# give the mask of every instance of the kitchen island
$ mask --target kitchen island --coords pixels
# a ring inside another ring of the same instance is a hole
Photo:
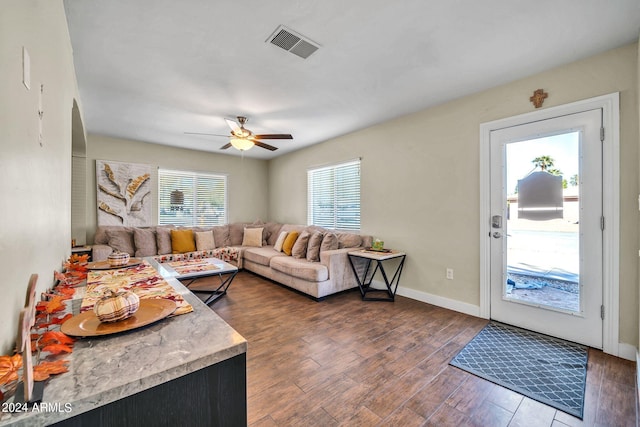
[[[175,278],[166,280],[193,308],[193,312],[163,319],[146,327],[108,336],[83,338],[76,341],[73,352],[65,357],[69,362],[69,371],[46,381],[42,403],[29,409],[23,408],[14,413],[0,412],[0,426],[87,426],[210,425],[247,425],[246,388],[246,340],[179,282]],[[74,305],[79,306],[80,300],[74,300]]]

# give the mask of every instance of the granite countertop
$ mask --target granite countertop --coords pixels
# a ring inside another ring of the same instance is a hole
[[[0,412],[0,426],[43,426],[63,420],[209,366],[247,352],[247,341],[176,279],[166,279],[193,307],[193,312],[165,319],[143,328],[110,336],[83,338],[75,342],[74,352],[64,357],[70,361],[68,372],[55,377],[45,383],[43,401],[48,404],[43,410],[14,413]]]

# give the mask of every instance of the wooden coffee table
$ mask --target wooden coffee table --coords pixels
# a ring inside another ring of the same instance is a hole
[[[216,258],[204,258],[198,259],[160,263],[154,260],[150,261],[152,264],[164,278],[175,278],[179,280],[188,288],[194,293],[206,293],[210,294],[204,302],[209,305],[225,295],[234,278],[238,272],[238,268],[231,264]],[[220,280],[219,286],[214,290],[201,290],[189,288],[192,283],[198,279],[212,276],[218,276]]]

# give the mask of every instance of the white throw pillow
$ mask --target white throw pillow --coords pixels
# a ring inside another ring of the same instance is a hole
[[[243,237],[242,246],[246,246],[261,247],[262,245],[263,228],[244,228],[244,233]]]
[[[288,234],[288,232],[284,231],[279,234],[279,235],[274,245],[274,249],[279,252],[282,252],[282,248],[285,240]]]
[[[203,232],[195,232],[196,247],[198,251],[202,251],[215,249],[215,245],[214,236],[212,231],[205,231]]]

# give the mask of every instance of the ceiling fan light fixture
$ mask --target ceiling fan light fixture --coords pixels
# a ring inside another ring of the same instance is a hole
[[[248,150],[254,146],[254,143],[250,140],[243,138],[231,138],[230,141],[231,145],[235,148],[241,151],[245,151]]]

